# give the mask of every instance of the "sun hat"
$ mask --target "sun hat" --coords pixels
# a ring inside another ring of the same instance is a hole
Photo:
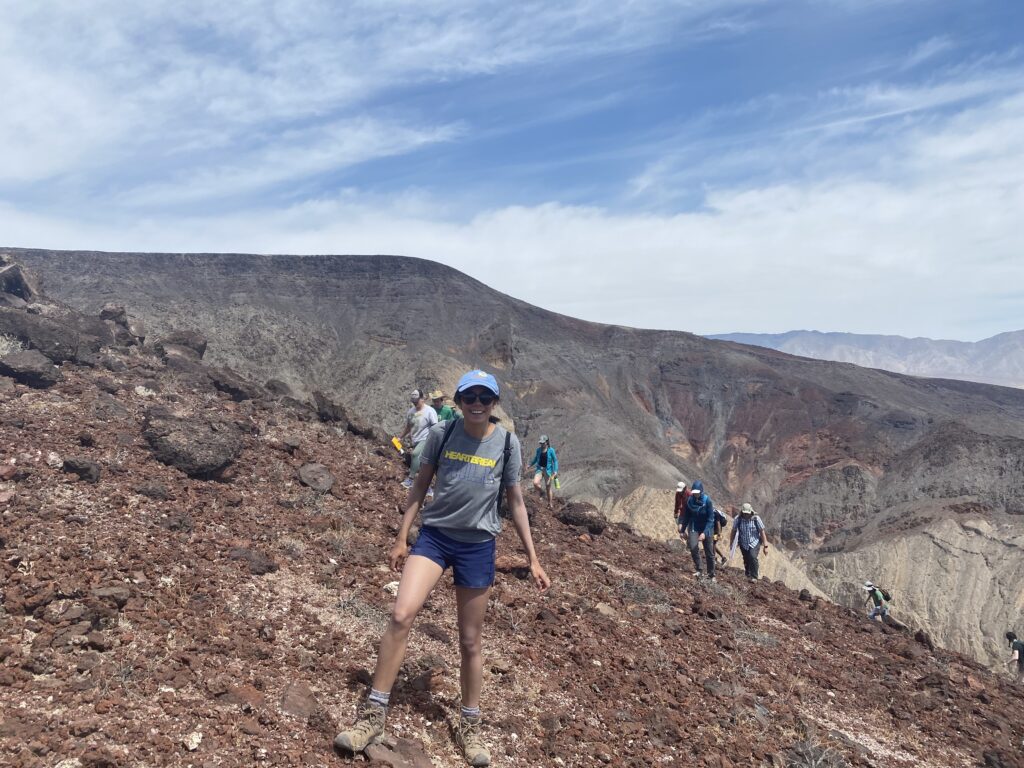
[[[680,481],[677,485],[676,491],[680,492],[684,491],[686,487],[686,485],[685,481]]]
[[[875,588],[874,587],[873,583],[867,580],[864,584],[863,588],[868,591],[870,591]]]
[[[440,399],[444,399],[444,394],[442,390],[436,390],[429,393],[429,399],[433,400]]]
[[[754,514],[754,509],[750,503],[744,503],[741,505],[740,514]]]
[[[547,435],[541,435],[538,441],[539,444],[543,444],[548,443],[549,439]]]
[[[500,396],[498,383],[494,376],[482,370],[474,370],[466,373],[460,378],[456,388],[456,393],[459,393],[474,386],[482,386],[491,391],[495,396]]]

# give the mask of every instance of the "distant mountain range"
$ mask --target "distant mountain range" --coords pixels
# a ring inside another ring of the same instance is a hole
[[[707,336],[712,339],[769,348],[804,357],[848,363],[917,376],[962,380],[1024,388],[1024,330],[1002,333],[977,342],[969,342],[893,336],[798,330],[780,334],[736,333]]]

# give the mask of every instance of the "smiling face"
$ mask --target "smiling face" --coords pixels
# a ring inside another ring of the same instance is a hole
[[[458,396],[464,419],[467,424],[475,424],[479,425],[488,423],[498,398],[488,388],[481,386],[474,386],[462,392]],[[490,401],[486,404],[482,402],[480,398]]]

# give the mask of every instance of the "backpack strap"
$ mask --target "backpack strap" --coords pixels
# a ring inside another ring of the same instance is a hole
[[[440,465],[440,460],[443,454],[443,451],[459,420],[452,418],[445,429],[442,440],[439,447],[434,462],[435,474]]]
[[[496,502],[497,508],[497,512],[500,518],[502,511],[502,494],[503,488],[502,481],[504,470],[508,463],[511,453],[511,433],[506,429],[506,434],[503,452],[503,462],[500,473],[498,475],[498,489]]]

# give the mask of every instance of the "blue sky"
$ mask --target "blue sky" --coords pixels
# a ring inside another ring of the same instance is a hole
[[[626,2],[261,2],[157,4],[60,0],[0,5],[0,87],[6,106],[0,137],[0,243],[17,246],[146,251],[221,251],[275,253],[397,253],[445,262],[526,301],[586,319],[705,333],[803,328],[971,339],[1024,326],[1024,4],[1013,0],[709,0]]]

